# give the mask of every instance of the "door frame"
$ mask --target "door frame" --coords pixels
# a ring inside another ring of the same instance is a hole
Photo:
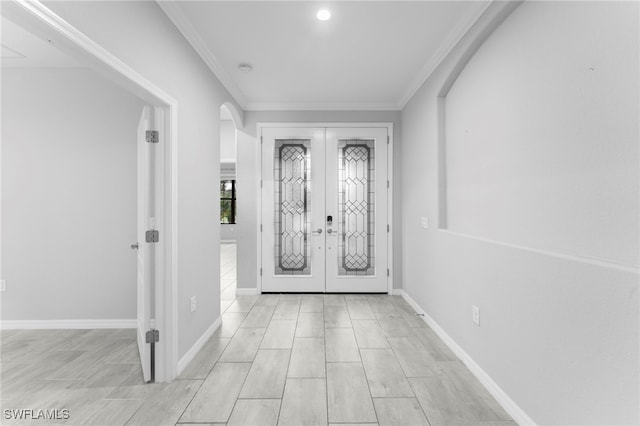
[[[261,273],[262,263],[262,190],[261,186],[262,174],[262,129],[267,128],[386,128],[389,139],[387,153],[387,173],[389,182],[387,204],[387,219],[390,226],[387,243],[387,254],[389,273],[387,284],[388,294],[393,294],[393,278],[394,274],[393,265],[394,261],[393,252],[394,231],[393,220],[393,148],[394,138],[392,122],[343,122],[339,123],[333,122],[257,122],[256,142],[258,147],[256,156],[257,171],[255,185],[258,196],[256,215],[257,219],[256,230],[258,243],[256,248],[257,258],[256,273],[257,293],[262,294],[262,277]]]
[[[156,346],[156,382],[171,382],[177,375],[178,354],[177,259],[177,158],[176,154],[177,128],[177,101],[157,86],[93,41],[37,0],[15,0],[2,3],[2,14],[36,35],[53,41],[59,49],[85,62],[91,68],[123,88],[139,97],[157,111],[161,111],[164,117],[164,122],[160,131],[161,141],[156,168],[160,178],[156,186],[155,197],[159,207],[156,213],[156,228],[160,233],[160,239],[156,247],[155,282],[154,297],[155,319],[151,325],[160,332],[160,340]]]

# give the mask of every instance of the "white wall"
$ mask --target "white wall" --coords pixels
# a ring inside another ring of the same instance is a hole
[[[527,7],[510,19],[470,62],[446,97],[447,199],[447,227],[454,231],[554,252],[591,258],[634,267],[638,266],[638,191],[637,88],[637,38],[633,39],[634,18],[620,19],[624,8],[602,4],[574,6],[560,3],[552,7]],[[584,17],[578,22],[571,22],[577,10]],[[534,22],[544,23],[549,29],[541,30]],[[602,28],[608,21],[611,28]]]
[[[136,254],[129,246],[136,241],[136,129],[143,105],[141,101],[89,70],[78,68],[2,69],[2,278],[7,280],[7,292],[2,294],[2,320],[47,320],[134,319],[136,315]]]
[[[492,16],[502,5],[494,5],[416,94],[402,112],[403,249],[405,290],[537,424],[639,424],[638,277],[638,92],[638,3],[626,2],[525,2],[495,30],[468,63],[446,97],[444,129],[437,107],[440,91]],[[471,304],[481,308],[481,327],[476,327],[471,321]],[[420,229],[420,216],[428,216],[434,226],[427,230]],[[445,161],[439,163],[439,139],[443,129]],[[437,229],[439,212],[446,211],[441,224],[447,223],[450,229]],[[446,183],[440,180],[442,166],[446,171]]]
[[[106,1],[72,2],[48,2],[47,6],[115,56],[177,100],[178,104],[177,176],[178,264],[178,356],[183,357],[220,315],[220,290],[219,242],[220,237],[218,193],[219,189],[220,137],[220,106],[226,102],[236,103],[155,2],[138,1],[116,2]],[[197,311],[190,312],[190,296],[197,296]]]
[[[394,168],[395,174],[393,178],[394,198],[393,202],[394,226],[396,230],[394,242],[394,263],[392,267],[395,288],[402,288],[402,251],[401,240],[402,218],[400,210],[401,178],[399,171],[400,167],[401,138],[400,131],[400,113],[395,111],[247,111],[245,115],[245,126],[237,135],[237,157],[238,206],[239,214],[237,221],[242,225],[237,229],[237,248],[238,258],[246,267],[238,269],[237,288],[257,288],[257,257],[256,248],[258,243],[257,228],[257,204],[259,199],[258,176],[258,166],[259,144],[256,136],[258,123],[276,122],[289,123],[309,123],[356,122],[360,123],[373,122],[392,122],[394,126]]]
[[[236,162],[236,150],[235,131],[235,127],[232,120],[220,120],[220,162]]]

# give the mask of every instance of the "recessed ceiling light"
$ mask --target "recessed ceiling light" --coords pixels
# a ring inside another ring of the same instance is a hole
[[[330,19],[331,18],[331,14],[329,10],[323,9],[322,9],[318,11],[316,16],[317,18],[318,19],[322,21],[326,21]]]
[[[240,72],[248,73],[249,72],[252,70],[252,66],[250,64],[242,63],[244,64],[239,64],[238,68]]]

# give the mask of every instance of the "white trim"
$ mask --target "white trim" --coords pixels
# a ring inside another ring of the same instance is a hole
[[[388,283],[388,294],[393,294],[394,286],[394,261],[393,238],[395,230],[393,216],[393,188],[394,184],[393,165],[393,152],[394,142],[393,123],[389,123],[387,127],[388,138],[387,153],[387,177],[389,184],[387,195],[387,222],[389,226],[389,230],[387,233],[387,266],[389,270]]]
[[[392,289],[390,293],[389,293],[390,295],[399,296],[404,296],[405,293],[403,289]]]
[[[400,104],[396,102],[360,103],[338,103],[308,102],[302,103],[280,102],[254,102],[246,104],[244,111],[354,111],[401,111]]]
[[[388,165],[387,173],[390,184],[387,200],[388,218],[388,224],[393,225],[393,185],[394,181],[393,170],[393,159],[394,127],[392,122],[299,122],[295,123],[289,122],[257,122],[257,128],[256,139],[259,145],[256,162],[257,166],[257,176],[256,185],[258,197],[257,208],[257,226],[256,231],[258,236],[257,253],[257,262],[256,281],[257,283],[256,294],[261,294],[262,290],[262,277],[259,272],[262,266],[262,233],[260,229],[262,218],[262,190],[260,186],[260,182],[262,178],[262,145],[261,141],[262,131],[265,128],[380,128],[386,128],[389,139],[388,149],[387,153]],[[387,248],[388,252],[387,262],[390,271],[387,288],[389,294],[394,294],[393,269],[393,236],[395,231],[392,225],[388,234]]]
[[[260,290],[257,288],[236,288],[236,296],[248,296],[257,295],[261,294]]]
[[[176,27],[221,83],[235,99],[243,110],[247,102],[246,97],[239,87],[235,83],[210,50],[198,31],[193,26],[180,7],[176,2],[160,1],[156,2],[166,15]],[[243,128],[242,123],[236,123],[237,128]]]
[[[226,244],[235,243],[238,241],[235,239],[223,239],[220,241],[222,244]]]
[[[463,233],[452,231],[448,229],[439,229],[436,231],[446,234],[462,238],[471,239],[489,244],[501,246],[529,252],[571,261],[578,262],[600,267],[607,268],[629,273],[640,274],[640,268],[631,266],[623,265],[602,259],[590,258],[582,256],[571,255],[547,250],[540,249],[494,240]]]
[[[0,321],[0,329],[6,330],[19,329],[23,329],[27,330],[32,329],[137,329],[137,319],[78,319],[76,320],[6,320]]]
[[[209,328],[205,332],[194,344],[185,354],[179,361],[177,367],[177,375],[180,375],[189,364],[197,355],[201,349],[205,346],[208,341],[213,335],[217,329],[221,326],[222,322],[221,316],[219,316]]]
[[[259,132],[263,128],[305,128],[309,127],[316,128],[357,128],[355,127],[364,128],[392,128],[393,124],[392,122],[257,122],[257,128]],[[258,133],[258,137],[262,134]]]
[[[471,372],[485,388],[505,410],[519,425],[534,425],[536,424],[526,413],[523,409],[519,407],[497,383],[453,340],[444,329],[419,306],[406,292],[402,291],[401,294],[404,299],[418,314],[422,314],[422,318],[425,322],[436,334],[454,353],[467,367]]]
[[[267,126],[257,122],[256,129],[257,127],[256,141],[258,148],[256,152],[255,164],[257,165],[257,175],[254,183],[256,190],[257,197],[256,228],[257,241],[256,250],[257,254],[256,261],[256,289],[258,294],[262,294],[262,228],[262,189],[261,185],[262,179],[262,129]]]
[[[37,0],[17,0],[3,3],[2,8],[3,16],[10,15],[26,26],[52,38],[61,49],[65,48],[69,53],[84,59],[89,65],[123,87],[155,106],[163,107],[165,111],[164,159],[165,169],[163,218],[158,228],[162,233],[162,252],[164,268],[158,268],[156,279],[155,300],[156,317],[162,337],[157,348],[156,381],[172,381],[176,376],[178,357],[178,317],[177,294],[178,282],[177,259],[177,150],[177,101],[161,89],[64,20]]]

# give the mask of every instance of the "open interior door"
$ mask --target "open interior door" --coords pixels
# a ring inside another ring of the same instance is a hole
[[[150,204],[152,184],[151,173],[151,144],[147,142],[147,131],[151,129],[151,108],[144,107],[137,130],[137,271],[137,340],[144,380],[148,382],[152,380],[151,355],[151,348],[146,337],[150,329],[151,307],[152,254],[151,245],[147,240],[147,231],[151,229],[150,218]]]

